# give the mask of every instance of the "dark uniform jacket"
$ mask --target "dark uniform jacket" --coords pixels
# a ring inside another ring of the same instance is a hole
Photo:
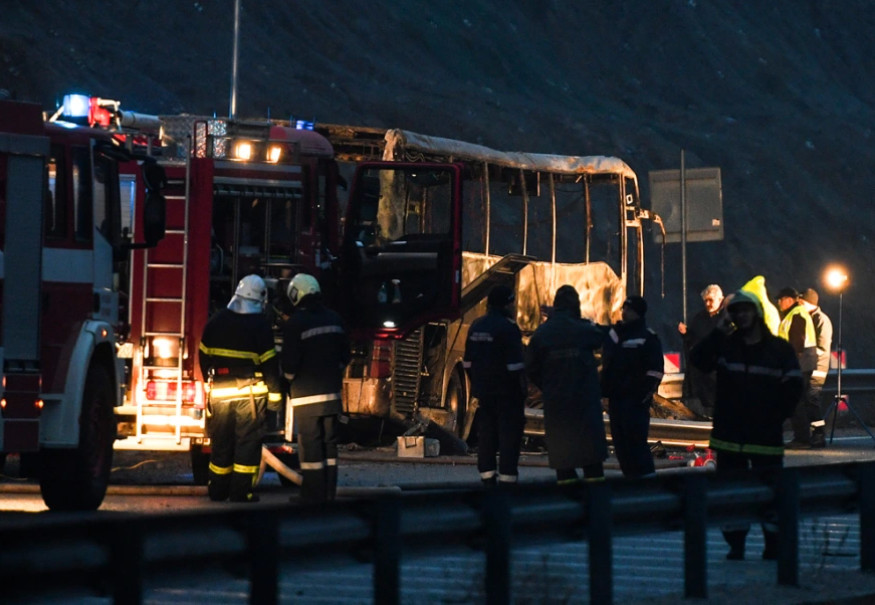
[[[628,322],[619,322],[610,328],[604,342],[604,362],[601,382],[603,395],[609,399],[638,401],[649,405],[651,395],[655,392],[663,377],[664,365],[662,346],[656,334],[648,328],[643,318]]]
[[[297,307],[283,327],[282,370],[291,383],[290,391],[291,401],[296,413],[319,415],[338,414],[342,412],[341,392],[344,370],[350,359],[349,339],[340,316],[335,312],[320,304]]]
[[[604,336],[602,329],[566,310],[555,309],[549,320],[538,328],[532,337],[526,350],[526,366],[528,377],[543,393],[546,436],[550,468],[579,468],[604,461],[607,456],[607,449],[597,367],[594,351],[602,347]]]
[[[204,379],[209,381],[211,369],[213,373],[211,397],[234,397],[234,390],[245,389],[238,396],[248,395],[251,387],[253,395],[266,395],[269,391],[271,401],[280,402],[282,389],[280,382],[279,369],[271,326],[262,314],[240,314],[226,308],[219,311],[210,319],[204,329],[199,348],[199,362]]]
[[[704,371],[717,370],[717,396],[710,445],[713,449],[753,454],[783,455],[783,421],[792,414],[802,394],[803,384],[796,353],[787,341],[771,334],[764,324],[762,341],[752,345],[745,344],[741,335],[736,332],[728,336],[716,329],[707,338],[694,348],[691,354],[691,362]]]
[[[497,309],[490,308],[487,314],[475,320],[470,326],[466,342],[463,364],[468,371],[472,388],[472,396],[479,398],[480,405],[505,401],[519,403],[524,400],[526,395],[524,381],[520,378],[525,367],[522,348],[521,333],[516,323]]]

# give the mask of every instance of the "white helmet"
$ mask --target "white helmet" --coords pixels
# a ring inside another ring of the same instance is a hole
[[[287,288],[287,293],[288,297],[294,306],[297,306],[304,297],[314,294],[319,294],[321,290],[318,281],[311,275],[303,273],[298,273],[291,280]]]
[[[268,291],[264,281],[259,275],[251,274],[242,278],[238,284],[235,293],[228,304],[229,309],[238,313],[244,313],[249,314],[262,312],[268,298]]]

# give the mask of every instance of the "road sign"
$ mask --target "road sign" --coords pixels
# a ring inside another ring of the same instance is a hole
[[[722,188],[720,168],[685,169],[686,190],[687,228],[687,242],[723,240]],[[666,232],[666,242],[681,242],[681,222],[680,170],[660,170],[649,172],[651,209],[662,218]],[[662,243],[662,237],[660,232],[654,231],[655,242]]]

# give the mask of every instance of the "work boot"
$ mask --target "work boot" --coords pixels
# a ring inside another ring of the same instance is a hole
[[[726,556],[726,560],[743,560],[744,558],[745,546],[747,531],[743,530],[737,530],[727,531],[723,530],[723,535],[727,543],[730,547],[730,551]]]
[[[489,478],[481,479],[482,486],[485,488],[490,489],[497,487],[498,483],[497,476],[493,476]]]

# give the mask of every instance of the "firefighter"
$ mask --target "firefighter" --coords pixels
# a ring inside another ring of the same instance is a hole
[[[284,376],[290,383],[290,401],[297,427],[298,454],[303,478],[301,497],[306,502],[321,503],[335,498],[337,482],[337,425],[342,409],[341,391],[344,370],[350,359],[349,338],[339,315],[323,304],[319,283],[312,275],[297,273],[289,283],[286,293],[295,310],[283,327],[284,340],[281,360]]]
[[[622,321],[609,328],[604,347],[604,363],[601,382],[603,395],[609,399],[611,439],[624,476],[634,478],[654,476],[655,468],[648,442],[650,411],[654,395],[663,377],[664,362],[661,344],[656,334],[646,326],[645,317],[647,306],[645,299],[639,296],[629,296],[624,302],[622,308]]]
[[[602,330],[591,322],[581,318],[579,295],[572,285],[563,285],[556,291],[551,317],[535,331],[526,350],[526,369],[529,379],[543,391],[545,432],[550,467],[555,469],[558,485],[574,487],[579,484],[576,468],[582,468],[585,482],[604,480],[603,463],[607,456],[607,450],[597,366],[594,351],[602,347],[604,336]]]
[[[761,300],[749,291],[738,290],[727,306],[728,315],[712,333],[691,350],[691,363],[703,371],[717,371],[717,393],[710,447],[717,452],[717,473],[743,472],[751,469],[765,471],[767,480],[774,480],[774,474],[783,466],[783,423],[793,412],[803,391],[803,385],[797,357],[791,345],[785,340],[772,334],[765,323]],[[724,536],[731,549],[726,558],[732,560],[743,560],[748,523],[723,526]],[[777,523],[774,511],[765,511],[762,525],[765,544],[763,559],[777,559]]]
[[[208,495],[213,501],[254,502],[259,499],[252,491],[257,478],[261,457],[262,440],[267,409],[275,410],[279,408],[282,398],[279,370],[271,327],[263,313],[268,293],[264,280],[257,275],[246,275],[239,283],[227,307],[214,315],[205,326],[199,347],[200,368],[209,385],[207,427],[211,440]]]
[[[511,486],[518,482],[518,467],[524,424],[524,407],[527,389],[520,330],[512,317],[514,306],[514,292],[508,287],[499,285],[493,288],[487,298],[487,314],[473,322],[468,331],[463,364],[470,377],[473,397],[478,398],[478,470],[484,485],[488,487],[496,485]],[[500,462],[496,466],[496,453]]]

